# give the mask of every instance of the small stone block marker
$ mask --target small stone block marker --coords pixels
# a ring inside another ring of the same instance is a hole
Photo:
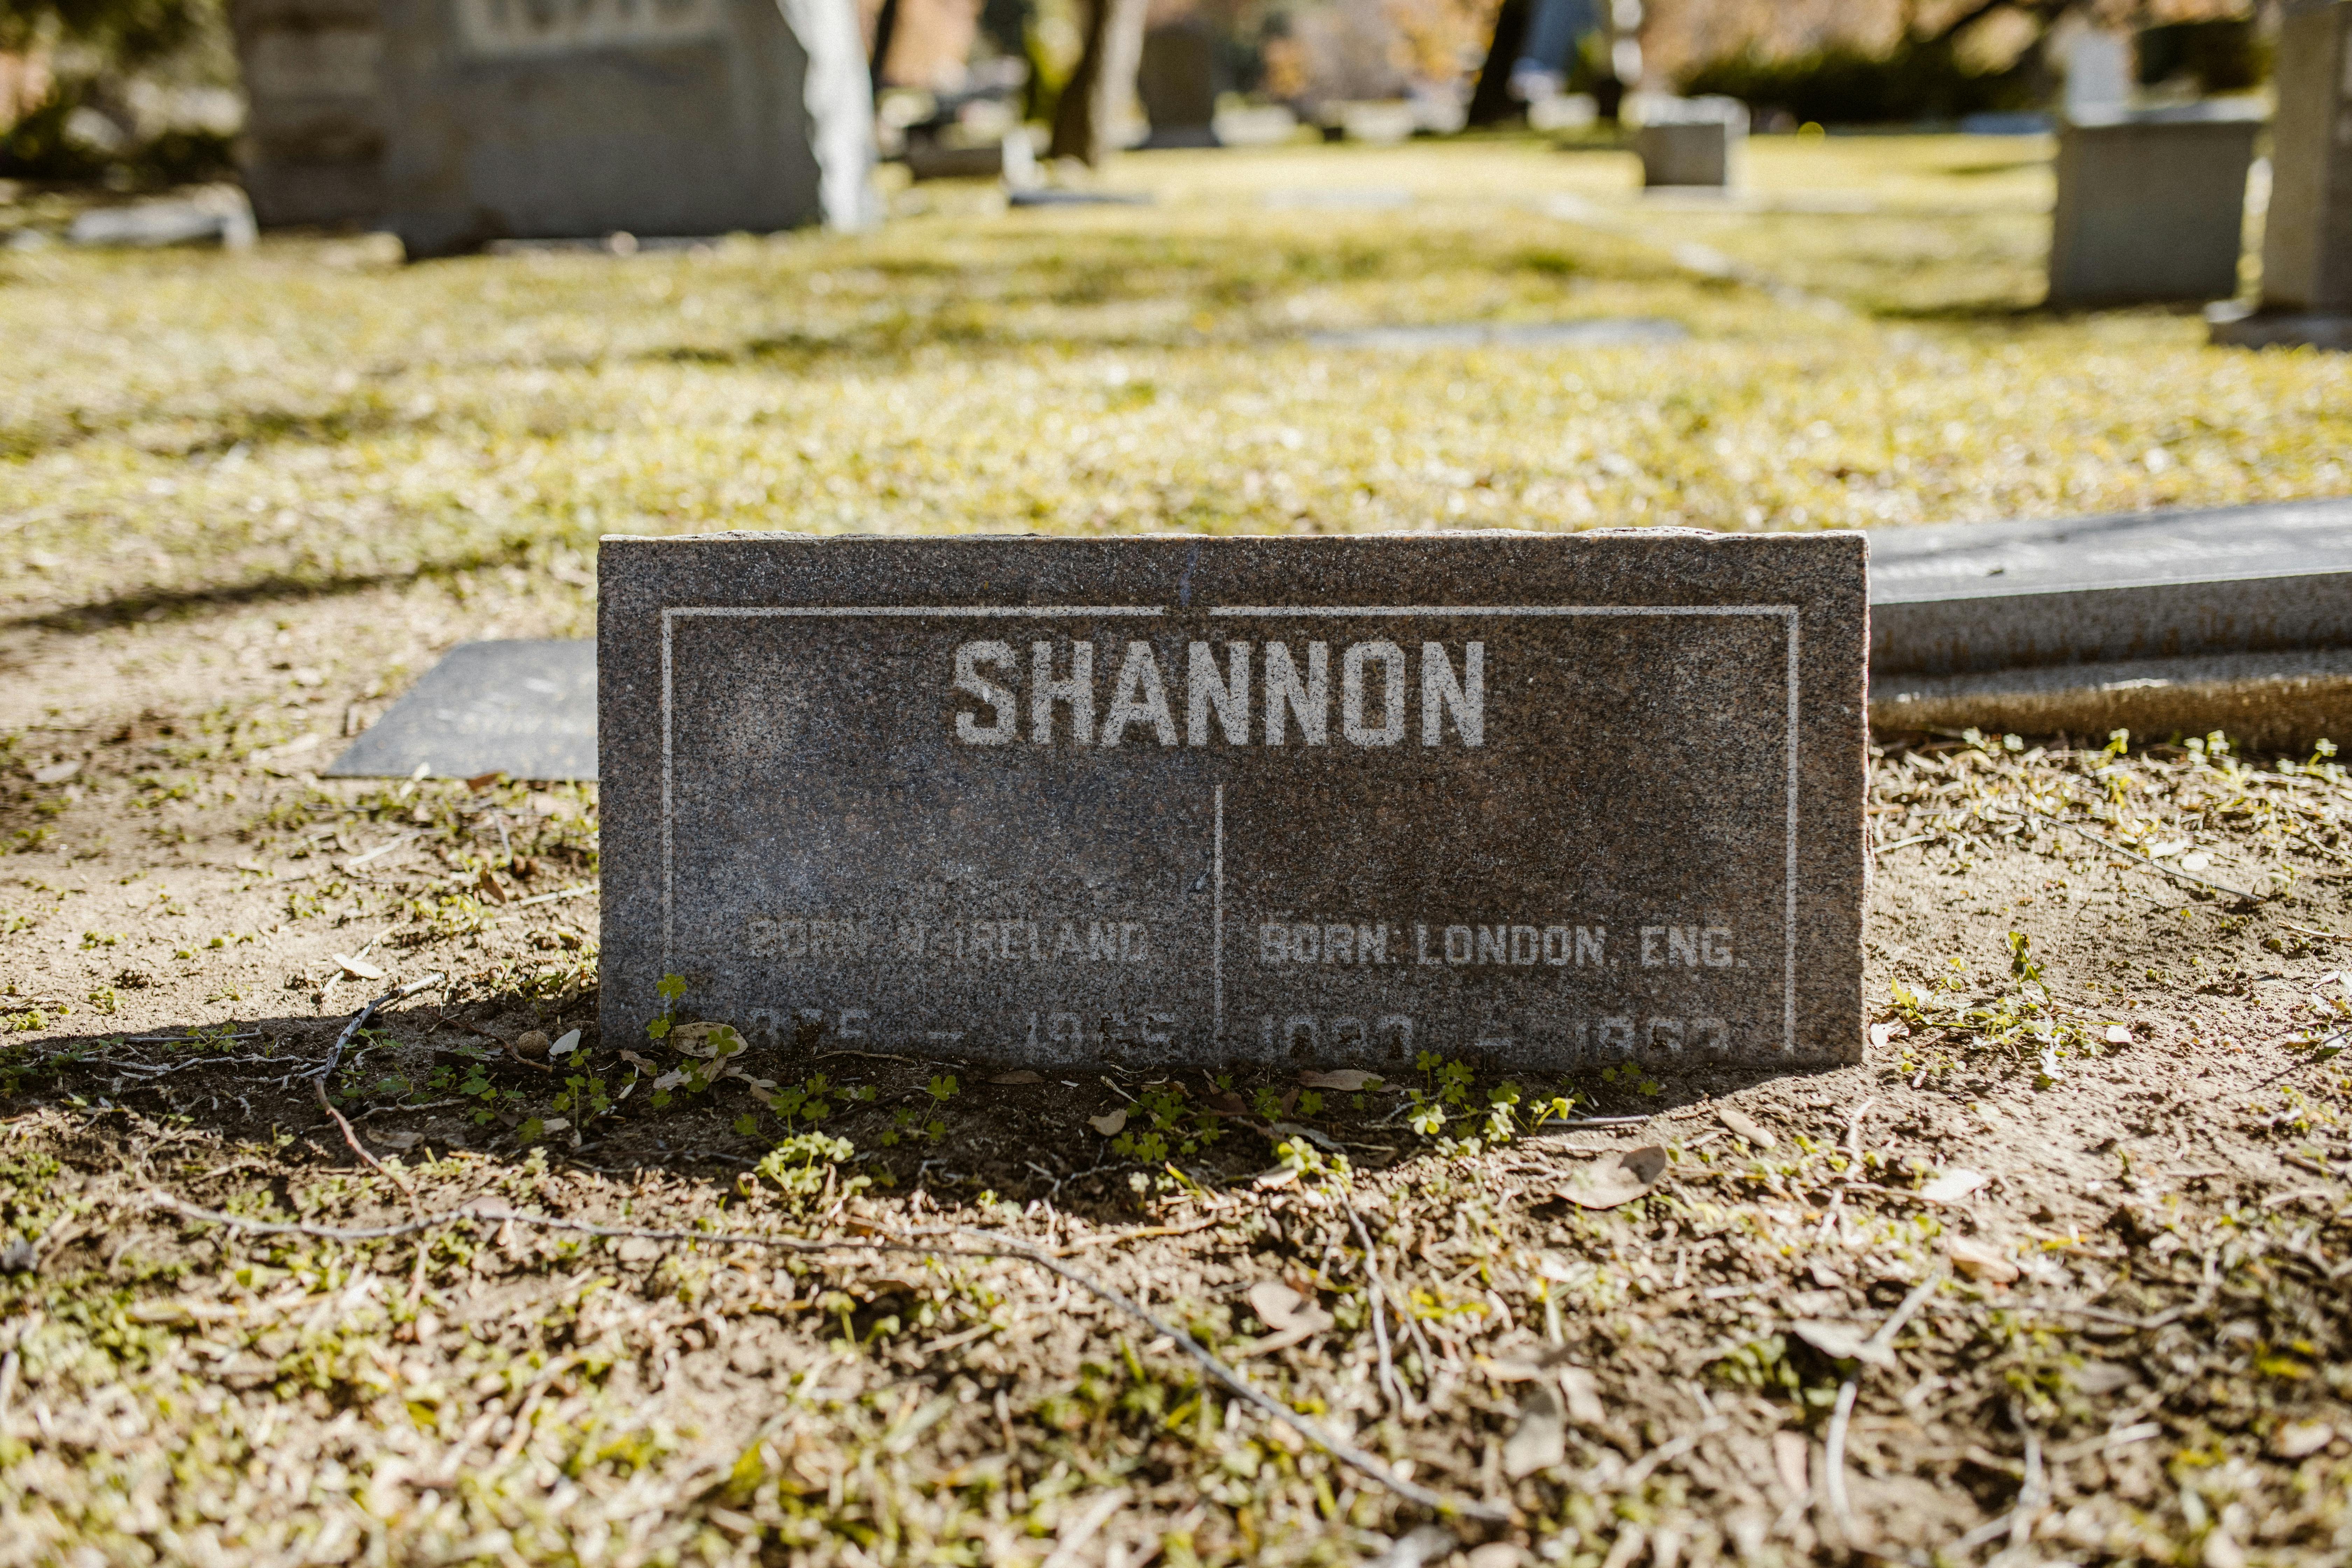
[[[685,981],[678,1016],[731,1023],[753,1044],[1044,1063],[1306,1063],[1406,1071],[1423,1049],[1553,1069],[1622,1060],[1776,1066],[1856,1060],[1861,1049],[1866,542],[1858,534],[1739,536],[1660,531],[1123,540],[815,538],[777,533],[604,540],[599,566],[603,1029],[610,1041],[639,1037],[667,973]]]

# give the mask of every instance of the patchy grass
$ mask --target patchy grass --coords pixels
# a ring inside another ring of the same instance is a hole
[[[1152,207],[1005,214],[976,187],[917,187],[877,236],[730,241],[700,253],[520,256],[393,269],[363,243],[273,241],[250,257],[0,257],[0,1564],[352,1560],[467,1563],[1253,1563],[1538,1559],[1591,1568],[1853,1561],[2327,1564],[2352,1554],[2347,881],[2352,791],[2331,758],[2241,758],[2225,747],[1916,737],[1874,761],[1868,1056],[1857,1068],[1773,1079],[1643,1060],[1536,1080],[1433,1058],[1389,1086],[1233,1074],[1020,1076],[1000,1063],[744,1050],[725,1019],[663,1018],[625,1040],[596,1034],[593,788],[320,782],[312,772],[456,640],[593,632],[594,536],[718,526],[1247,530],[1664,521],[1801,528],[2313,494],[2344,486],[2345,362],[2210,351],[2188,317],[2023,313],[2047,171],[2039,144],[1917,138],[1759,145],[1757,211],[1696,212],[1638,198],[1622,155],[1505,143],[1129,159]],[[1663,351],[1339,353],[1307,334],[1365,323],[1670,316],[1694,335]],[[1211,1385],[1179,1344],[1028,1256],[1035,1250],[1134,1299],[1302,1415],[1436,1491],[1513,1515],[1445,1524]],[[324,1089],[383,1171],[360,1163],[310,1086],[361,998],[436,970],[448,978],[360,1032]],[[420,1231],[371,1238],[229,1229],[156,1195],[244,1221]],[[1675,259],[1696,241],[1738,264],[1728,282]],[[1877,211],[1795,212],[1825,189]]]
[[[1768,198],[1789,201],[1807,178],[1879,206],[1872,213],[1695,215],[1636,201],[1623,156],[1489,144],[1328,158],[1298,152],[1134,159],[1129,176],[1165,193],[1150,208],[931,212],[862,237],[740,238],[689,253],[492,257],[395,269],[356,243],[270,242],[248,258],[12,253],[0,260],[0,509],[13,533],[0,589],[26,606],[142,613],[196,596],[353,588],[513,564],[574,575],[598,533],[728,527],[911,530],[1371,529],[1444,525],[1826,527],[2246,500],[2340,489],[2351,410],[2344,356],[2213,351],[2193,318],[2152,312],[2061,319],[2013,313],[2034,296],[2019,258],[2040,245],[2038,149],[1962,138],[1765,146]],[[1367,323],[1666,316],[1693,329],[1687,344],[1571,351],[1454,350],[1407,355],[1317,349],[1307,333]],[[1692,236],[1860,309],[1834,317],[1677,267],[1671,248]],[[1407,205],[1375,210],[1269,205],[1349,184]],[[1561,195],[1578,195],[1623,230],[1546,216]],[[2024,174],[1973,174],[1986,159],[2025,163]]]

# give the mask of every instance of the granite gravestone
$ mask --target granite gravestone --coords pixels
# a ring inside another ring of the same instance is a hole
[[[2248,178],[2263,114],[2243,105],[2198,104],[2166,109],[2086,114],[2062,127],[2057,161],[2057,194],[2048,270],[2048,301],[2053,308],[2225,299],[2237,292]]]
[[[393,129],[382,79],[384,37],[378,0],[231,0],[229,16],[248,108],[241,151],[242,175],[257,221],[265,226],[364,225],[381,220],[384,208],[383,158]]]
[[[1865,542],[1857,534],[1733,536],[1658,530],[1615,533],[1126,540],[812,538],[768,533],[604,542],[599,632],[604,1030],[625,1040],[661,1009],[657,983],[675,973],[690,1015],[733,1023],[754,1043],[1058,1062],[1307,1061],[1399,1068],[1425,1048],[1552,1068],[1622,1058],[1775,1065],[1855,1060],[1860,1051]]]
[[[1189,18],[1149,29],[1143,37],[1136,86],[1139,100],[1150,128],[1145,148],[1203,148],[1219,146],[1220,140],[1213,127],[1217,92],[1216,37],[1205,23],[1197,18]]]
[[[2247,345],[2309,343],[2334,349],[2352,349],[2352,2],[2290,6],[2283,17],[2276,50],[2276,114],[2273,140],[2273,182],[2263,240],[2261,308],[2251,314],[2224,313],[2215,318],[2215,341]]]
[[[855,223],[863,215],[870,140],[870,100],[855,16],[847,0],[588,0],[553,6],[519,0],[382,0],[387,45],[383,76],[395,129],[383,172],[390,221],[413,257],[464,250],[504,237],[591,237],[619,231],[666,237],[776,230],[815,222]]]

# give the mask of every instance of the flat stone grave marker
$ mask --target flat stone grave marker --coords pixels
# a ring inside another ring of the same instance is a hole
[[[1857,534],[1739,536],[1648,531],[1137,540],[814,538],[770,533],[604,541],[599,563],[603,1028],[610,1041],[637,1037],[677,974],[679,1015],[733,1024],[755,1046],[929,1053],[1041,1063],[1324,1062],[1405,1072],[1424,1049],[1555,1069],[1628,1058],[1772,1067],[1856,1059],[1861,1045],[1865,542]]]
[[[334,762],[325,777],[408,777],[423,767],[426,776],[469,778],[494,772],[522,779],[554,781],[593,780],[597,776],[596,646],[591,641],[478,641],[457,646]]]
[[[1404,353],[1465,347],[1490,347],[1517,349],[1599,348],[1643,344],[1660,345],[1683,342],[1691,335],[1681,322],[1661,318],[1597,318],[1575,321],[1543,322],[1468,322],[1386,326],[1312,333],[1307,340],[1314,347]]]
[[[1873,531],[1872,665],[1874,674],[1946,673],[2107,661],[2352,646],[2352,497],[2200,510],[2169,510],[2042,521],[1895,527]]]

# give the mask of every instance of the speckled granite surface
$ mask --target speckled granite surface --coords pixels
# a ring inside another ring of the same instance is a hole
[[[1405,1068],[1421,1049],[1560,1068],[1633,1056],[1794,1064],[1853,1059],[1860,1051],[1866,544],[1858,534],[1734,536],[1651,531],[1103,540],[815,538],[775,533],[604,541],[599,574],[604,1031],[608,1041],[638,1037],[666,972],[684,977],[683,1012],[734,1023],[760,1047],[889,1050],[1028,1063],[1282,1061]]]

